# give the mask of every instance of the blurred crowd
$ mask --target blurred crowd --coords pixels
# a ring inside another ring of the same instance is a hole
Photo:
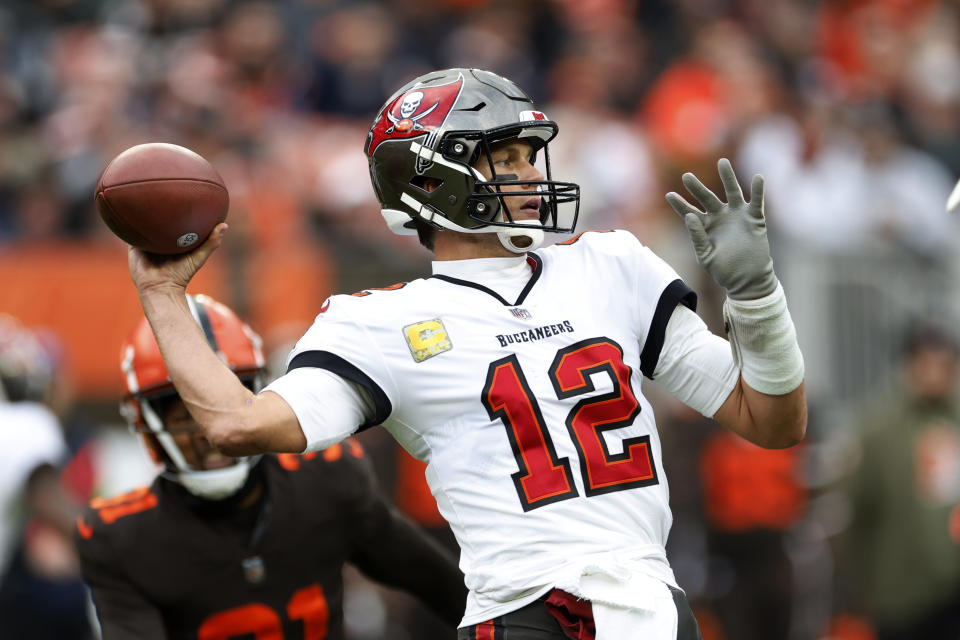
[[[960,605],[960,485],[960,424],[950,410],[928,414],[928,393],[912,394],[911,349],[900,350],[912,314],[940,321],[925,331],[955,359],[956,302],[941,278],[956,275],[957,224],[943,208],[960,170],[960,2],[949,0],[37,0],[0,6],[0,255],[33,245],[115,243],[92,205],[96,177],[113,156],[131,145],[159,140],[189,146],[212,162],[225,179],[231,198],[231,305],[243,313],[265,285],[254,277],[260,266],[301,251],[325,262],[338,292],[425,275],[430,256],[414,242],[392,236],[380,219],[361,149],[366,131],[385,98],[409,79],[432,68],[463,66],[491,69],[517,81],[561,128],[550,150],[556,177],[582,184],[581,229],[625,227],[668,258],[701,296],[701,314],[719,332],[719,293],[696,266],[682,228],[662,199],[689,170],[716,187],[716,159],[729,156],[741,177],[764,173],[773,252],[794,313],[813,380],[809,442],[786,452],[757,451],[663,398],[658,405],[675,516],[670,556],[700,618],[705,640],[906,639],[910,622]],[[897,524],[881,510],[886,489],[927,516],[935,558],[917,564],[909,536],[861,541],[853,547],[904,560],[877,580],[896,582],[900,572],[934,565],[936,592],[899,604],[894,620],[876,613],[891,610],[885,594],[858,588],[875,562],[852,558],[845,537]],[[903,483],[878,485],[867,509],[861,470],[879,445],[860,409],[901,393],[924,398],[917,434],[901,448],[881,448]],[[879,256],[894,274],[918,273],[901,288],[924,302],[866,311],[849,335],[870,337],[887,360],[866,360],[861,370],[846,371],[864,384],[833,384],[842,366],[819,354],[848,353],[829,341],[849,304],[897,284],[874,264]],[[445,535],[407,475],[419,472],[385,440],[371,440],[385,487],[426,525]],[[379,639],[385,617],[414,608],[355,580],[354,637]],[[296,333],[279,326],[257,326],[279,352]],[[82,447],[64,445],[41,458],[61,465]],[[957,402],[955,376],[937,401],[947,407]],[[2,486],[0,494],[22,490],[30,469]],[[56,364],[56,346],[49,346],[37,360]],[[810,280],[811,265],[824,267],[827,280]],[[98,488],[86,485],[75,498],[83,501]],[[837,279],[856,272],[855,288]],[[84,423],[57,410],[64,424]],[[90,426],[65,431],[72,439]]]
[[[345,236],[352,243],[409,252],[417,250],[393,241],[376,221],[375,205],[360,152],[364,133],[384,98],[405,80],[433,67],[470,66],[492,69],[518,81],[563,128],[554,150],[559,173],[584,183],[584,227],[629,226],[653,243],[672,225],[660,200],[663,192],[678,183],[678,171],[707,167],[720,155],[731,155],[743,173],[763,170],[768,179],[771,226],[786,237],[837,249],[871,243],[903,243],[928,252],[942,242],[942,201],[960,167],[958,3],[941,0],[770,0],[589,0],[449,0],[354,2],[331,0],[139,0],[44,0],[6,4],[0,15],[0,239],[10,242],[104,234],[89,197],[101,168],[120,150],[146,140],[168,140],[198,150],[223,173],[233,198],[231,218],[255,246],[288,241],[309,229],[323,239]]]

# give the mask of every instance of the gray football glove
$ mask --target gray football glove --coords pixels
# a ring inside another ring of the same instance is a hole
[[[667,193],[666,200],[683,219],[694,247],[698,263],[724,288],[731,299],[740,300],[758,299],[773,292],[778,284],[770,254],[763,210],[763,178],[759,174],[753,177],[750,203],[745,201],[731,164],[725,157],[718,161],[718,168],[726,193],[727,203],[723,202],[692,173],[684,173],[681,181],[706,211],[700,211],[675,192]]]

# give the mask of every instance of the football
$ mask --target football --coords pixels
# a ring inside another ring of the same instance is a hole
[[[182,146],[164,143],[148,143],[131,147],[115,157],[102,172],[95,189],[95,203],[100,216],[113,233],[129,244],[148,252],[166,255],[185,253],[201,245],[216,225],[226,219],[229,203],[229,195],[221,177],[211,164],[200,155]]]

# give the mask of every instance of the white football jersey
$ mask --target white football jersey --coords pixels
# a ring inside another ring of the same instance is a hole
[[[441,512],[451,525],[462,550],[461,565],[471,592],[463,624],[473,624],[521,607],[554,586],[569,563],[618,551],[646,559],[645,572],[676,585],[663,550],[671,523],[666,477],[661,466],[661,448],[652,408],[641,392],[641,374],[651,377],[660,357],[667,321],[679,303],[694,309],[697,298],[670,267],[626,231],[591,232],[527,255],[530,279],[514,300],[476,283],[441,274],[381,290],[333,296],[290,355],[290,369],[320,366],[368,389],[377,411],[367,426],[382,424],[410,454],[428,463],[426,476]]]

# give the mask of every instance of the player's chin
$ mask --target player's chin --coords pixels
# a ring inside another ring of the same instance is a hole
[[[232,466],[237,463],[237,459],[226,456],[217,452],[212,452],[204,456],[201,466],[200,466],[202,470],[207,471],[220,469]]]
[[[510,217],[512,221],[525,223],[529,221],[535,221],[539,222],[540,218],[540,211],[539,207],[535,207],[518,205],[517,207],[510,207]]]

